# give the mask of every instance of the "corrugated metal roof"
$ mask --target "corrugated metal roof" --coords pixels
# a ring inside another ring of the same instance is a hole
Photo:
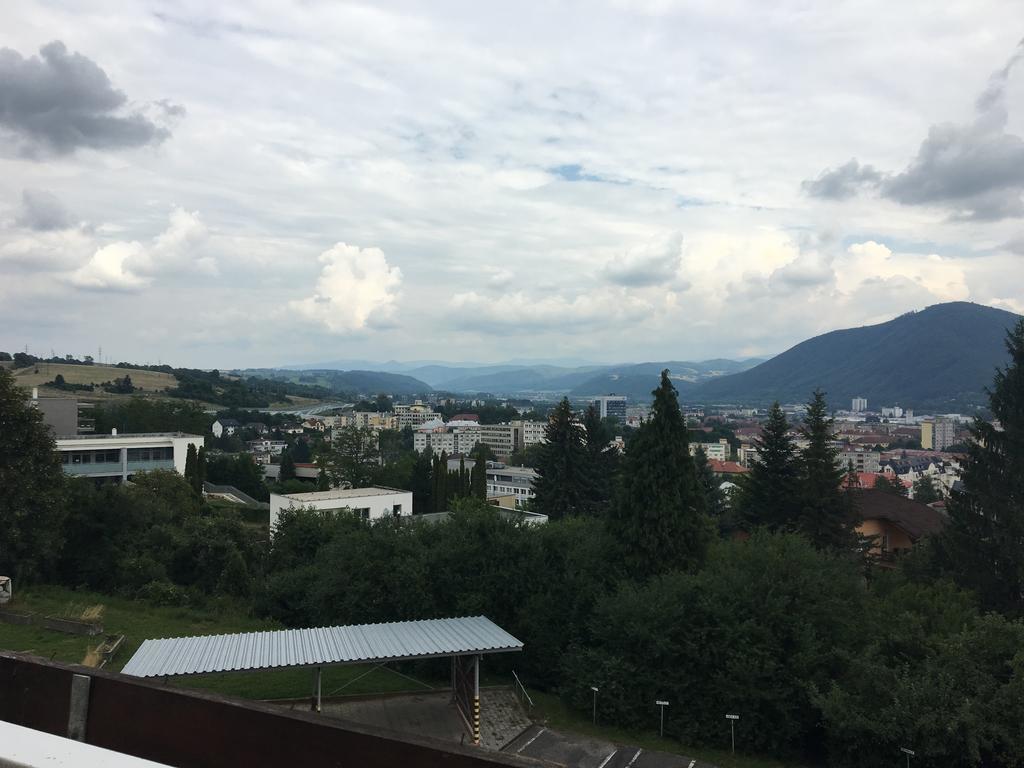
[[[451,655],[491,653],[522,650],[523,643],[484,616],[470,617],[273,631],[146,640],[122,669],[123,674],[141,677],[151,677],[303,666],[318,666]]]

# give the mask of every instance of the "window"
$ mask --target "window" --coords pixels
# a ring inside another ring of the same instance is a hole
[[[370,508],[356,508],[352,510],[360,519],[368,520],[370,516]]]
[[[392,513],[395,517],[401,515],[402,511],[402,504],[395,504],[392,509]]]

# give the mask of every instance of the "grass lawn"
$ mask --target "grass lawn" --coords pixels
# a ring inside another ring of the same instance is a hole
[[[140,369],[120,368],[114,366],[92,365],[76,365],[41,362],[34,366],[14,371],[15,383],[25,387],[39,386],[54,379],[58,374],[62,375],[68,384],[99,384],[129,375],[134,385],[150,393],[178,386],[175,376],[165,373]],[[91,396],[96,393],[70,393],[74,396]],[[37,368],[40,373],[34,373]]]
[[[728,749],[729,733],[727,723],[723,730],[723,744],[726,748],[721,750],[686,746],[669,738],[661,738],[654,732],[631,732],[608,726],[592,724],[590,713],[579,713],[568,708],[556,695],[530,690],[529,694],[534,703],[533,718],[557,730],[579,734],[643,748],[652,751],[658,751],[683,755],[712,763],[723,768],[801,768],[797,764],[739,754],[733,756]],[[671,706],[665,716],[670,716]]]
[[[252,631],[283,628],[276,623],[248,617],[241,612],[211,611],[192,608],[155,607],[147,603],[58,587],[44,586],[17,591],[12,609],[48,614],[63,614],[70,605],[83,607],[99,604],[104,606],[103,624],[106,634],[125,634],[125,643],[107,668],[118,672],[145,639]],[[169,679],[169,683],[183,687],[200,688],[248,698],[263,699],[308,697],[312,690],[312,669],[281,669],[256,672],[227,673]],[[58,661],[81,663],[90,647],[96,646],[104,637],[84,637],[48,630],[36,625],[24,626],[0,623],[0,648],[33,654]],[[414,682],[386,669],[377,669],[352,683],[371,668],[367,664],[324,668],[322,682],[322,694],[327,696],[349,683],[338,695],[376,693],[424,689]]]

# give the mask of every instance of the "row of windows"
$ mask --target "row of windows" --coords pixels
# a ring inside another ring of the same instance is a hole
[[[119,450],[108,450],[104,451],[61,452],[61,459],[63,464],[67,464],[78,465],[82,464],[119,463],[121,459]]]
[[[127,452],[127,458],[129,462],[154,461],[174,460],[174,452],[173,447],[160,447],[158,448],[129,448]]]
[[[107,450],[67,452],[61,452],[61,462],[66,465],[121,463],[121,451],[117,449],[109,449]],[[172,461],[174,457],[174,451],[172,447],[160,447],[158,448],[128,448],[127,453],[127,459],[129,463],[136,462],[159,461]]]

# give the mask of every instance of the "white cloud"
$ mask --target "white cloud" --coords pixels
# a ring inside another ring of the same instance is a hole
[[[200,250],[208,234],[197,213],[177,208],[171,212],[168,228],[154,238],[149,246],[136,241],[119,241],[98,247],[90,259],[70,276],[70,282],[76,286],[93,290],[134,291],[151,284],[155,277],[172,273],[187,274],[192,270],[205,275],[216,274],[216,262],[211,256],[201,256]]]
[[[85,265],[72,274],[71,281],[76,286],[89,289],[118,291],[123,290],[137,290],[149,284],[150,280],[136,273],[132,266],[147,260],[145,249],[139,242],[118,242],[99,248]]]
[[[903,278],[925,289],[937,302],[965,300],[970,297],[964,267],[955,261],[935,254],[924,255],[896,254],[884,244],[870,241],[850,245],[847,252],[838,265],[837,276],[839,289],[850,293],[867,280]]]
[[[363,330],[376,324],[389,321],[397,307],[397,302],[403,274],[399,268],[390,266],[384,253],[378,248],[362,248],[341,242],[320,255],[321,271],[312,296],[290,302],[289,307],[305,319],[322,325],[332,333],[343,334]]]

